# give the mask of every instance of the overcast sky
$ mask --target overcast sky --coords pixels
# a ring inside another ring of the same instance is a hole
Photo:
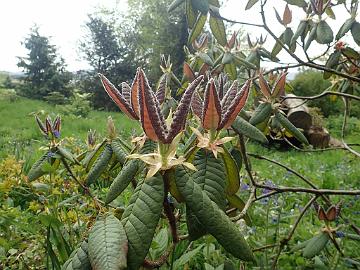
[[[25,56],[27,52],[21,43],[28,34],[31,27],[35,24],[39,25],[40,29],[40,35],[51,36],[51,43],[57,46],[59,54],[65,59],[69,70],[73,71],[86,68],[88,67],[87,63],[80,59],[78,55],[78,43],[83,35],[84,24],[87,19],[87,14],[92,13],[97,7],[102,6],[112,8],[117,6],[120,9],[126,9],[126,0],[33,0],[0,0],[0,35],[1,39],[0,48],[0,70],[16,72],[20,71],[17,66],[17,56]],[[221,11],[222,15],[229,18],[240,21],[247,21],[255,23],[261,23],[259,13],[259,4],[257,4],[249,11],[244,10],[247,0],[229,0]],[[273,8],[276,7],[280,14],[283,13],[285,2],[278,0],[269,0],[267,6],[266,14],[268,19],[268,23],[273,31],[280,35],[284,28],[276,21]],[[336,22],[328,18],[328,23],[332,26],[335,35],[340,26],[339,21],[342,23],[349,16],[345,11],[343,7],[337,7],[335,10],[337,18],[341,18]],[[290,6],[293,13],[293,23],[289,26],[296,26],[303,15],[301,9],[294,6]],[[244,27],[245,31],[250,33],[254,38],[264,32],[261,29],[252,27]],[[314,43],[310,48],[310,53],[316,54],[322,48]],[[274,43],[270,37],[265,45],[270,51]],[[287,62],[291,62],[293,60],[282,53],[278,56]],[[352,39],[349,37],[345,40],[352,43]]]

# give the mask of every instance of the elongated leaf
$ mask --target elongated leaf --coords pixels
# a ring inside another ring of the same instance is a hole
[[[209,22],[211,31],[212,33],[215,37],[217,41],[220,45],[225,46],[227,42],[226,38],[226,34],[225,27],[223,20],[219,18],[213,17],[215,16],[210,16]]]
[[[351,29],[351,33],[352,35],[354,40],[359,47],[360,45],[360,23],[358,22],[354,22],[352,25]]]
[[[85,166],[86,172],[88,172],[92,167],[97,158],[98,158],[103,151],[104,148],[107,143],[107,140],[105,139],[99,144],[95,147],[95,149],[88,153],[87,154],[81,163]]]
[[[126,159],[127,153],[124,149],[121,143],[118,139],[114,139],[116,140],[112,140],[111,145],[112,150],[116,157],[118,161],[122,164],[124,164]]]
[[[48,152],[47,152],[38,160],[34,163],[30,170],[28,174],[28,179],[29,181],[33,181],[45,174],[45,171],[42,170],[43,165],[47,163],[49,158],[48,157]]]
[[[264,97],[269,98],[270,98],[271,94],[271,90],[269,85],[267,81],[265,79],[262,73],[260,73],[259,76],[259,81],[260,89],[264,96]]]
[[[336,36],[336,40],[338,40],[344,36],[351,28],[355,20],[355,19],[351,17],[352,18],[347,19],[344,23],[340,28]]]
[[[62,147],[58,146],[57,149],[59,154],[64,158],[68,160],[73,163],[79,164],[79,163],[73,155],[66,149]]]
[[[131,181],[132,181],[139,170],[139,161],[137,160],[130,160],[122,169],[113,181],[108,192],[105,201],[106,205],[107,204],[111,202],[115,199],[124,191]]]
[[[225,64],[224,67],[225,72],[226,72],[231,80],[236,80],[237,78],[237,73],[236,66],[234,62],[230,62],[232,63]]]
[[[245,10],[248,10],[249,9],[259,1],[260,0],[248,0],[247,4],[245,8]]]
[[[293,125],[282,113],[276,111],[275,116],[277,119],[285,129],[289,132],[297,139],[301,142],[307,145],[309,145],[309,143],[308,141],[302,132]]]
[[[200,120],[202,116],[203,105],[203,102],[198,92],[199,91],[195,91],[195,92],[192,99],[191,103],[191,107],[192,111]]]
[[[110,161],[112,154],[112,149],[110,144],[107,144],[104,149],[100,156],[99,156],[95,162],[93,167],[91,168],[85,181],[86,185],[88,186],[95,182],[106,169]]]
[[[333,36],[333,32],[331,28],[327,23],[326,21],[322,20],[318,23],[318,24],[316,32],[316,41],[321,44],[327,44],[332,42],[334,38]]]
[[[329,235],[325,232],[323,232],[318,235],[314,237],[309,241],[307,243],[303,251],[303,256],[306,258],[311,258],[318,254],[324,249],[326,245],[329,241],[330,240]]]
[[[262,143],[268,143],[268,141],[262,132],[254,126],[249,123],[241,117],[239,115],[235,120],[232,125],[232,127],[234,130],[234,131],[247,137],[258,141]]]
[[[178,168],[176,176],[176,184],[180,192],[185,199],[187,205],[196,216],[202,224],[206,226],[207,231],[214,236],[221,245],[230,253],[237,258],[248,261],[255,261],[251,250],[241,233],[235,224],[231,222],[227,215],[213,202],[210,199],[206,193],[202,191],[199,185],[194,182],[194,178],[189,176],[184,169]]]
[[[235,160],[225,146],[222,146],[224,152],[221,155],[226,171],[226,185],[225,190],[226,194],[232,195],[236,193],[239,190],[240,184],[239,169]]]
[[[252,116],[249,121],[249,123],[255,126],[258,124],[262,123],[264,121],[269,118],[273,110],[272,108],[272,104],[268,102],[263,102],[265,103],[260,104],[255,110]]]
[[[195,40],[201,33],[205,24],[207,17],[207,16],[200,13],[199,14],[193,28],[190,33],[189,36],[188,43],[192,44]]]
[[[133,270],[137,270],[143,262],[146,255],[147,254],[159,220],[163,204],[164,196],[164,184],[161,175],[158,174],[139,184],[131,198],[128,206],[122,216],[122,222],[129,242],[128,259],[128,269]]]
[[[127,259],[128,243],[124,228],[120,221],[116,217],[111,214],[106,214],[106,215],[99,217],[96,221],[89,234],[88,244],[89,256],[93,269],[102,270],[117,270],[126,269],[127,265]]]
[[[227,195],[227,198],[231,207],[234,207],[242,211],[245,206],[245,203],[238,195],[234,194],[232,195]],[[248,213],[247,212],[244,216],[244,219],[247,225],[250,226],[252,225],[251,219]]]

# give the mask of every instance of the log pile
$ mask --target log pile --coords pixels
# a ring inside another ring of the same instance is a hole
[[[325,148],[329,147],[330,138],[330,134],[324,127],[316,126],[312,124],[312,117],[307,106],[304,104],[303,100],[297,99],[295,95],[289,94],[285,97],[291,97],[284,100],[283,104],[288,108],[287,114],[288,120],[298,128],[302,129],[310,144],[315,148]]]

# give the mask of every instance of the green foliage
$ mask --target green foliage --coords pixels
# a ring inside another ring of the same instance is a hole
[[[304,96],[311,96],[321,92],[329,88],[331,84],[327,80],[323,80],[322,73],[315,71],[311,70],[308,70],[298,73],[291,83],[295,95]],[[341,99],[337,99],[333,100],[330,96],[320,99],[309,101],[309,106],[317,107],[321,109],[322,113],[326,116],[338,114],[342,111],[342,103]]]
[[[66,97],[70,96],[70,92],[69,83],[72,77],[71,73],[67,72],[65,69],[64,59],[58,57],[58,54],[55,46],[51,44],[49,38],[44,36],[40,35],[38,27],[35,26],[31,31],[30,35],[25,40],[23,44],[28,51],[29,51],[27,57],[23,57],[19,58],[18,66],[24,70],[25,74],[25,78],[22,80],[23,82],[19,87],[18,92],[22,95],[32,98],[43,99],[53,92],[57,92]]]

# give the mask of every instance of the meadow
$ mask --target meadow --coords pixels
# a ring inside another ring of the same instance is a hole
[[[41,178],[32,184],[27,183],[25,175],[33,163],[43,152],[44,141],[34,119],[35,114],[44,119],[48,114],[53,118],[62,111],[60,106],[56,106],[40,101],[17,96],[13,91],[2,89],[0,93],[0,192],[2,204],[0,211],[0,228],[4,231],[0,235],[0,260],[5,261],[5,269],[32,269],[46,269],[51,260],[51,265],[60,265],[66,261],[68,254],[83,236],[86,228],[92,224],[95,209],[92,200],[77,191],[79,186],[62,173]],[[268,146],[248,141],[247,146],[251,162],[257,178],[269,185],[295,187],[307,185],[290,170],[297,171],[319,188],[328,189],[349,189],[360,186],[360,168],[355,157],[343,150],[336,150],[313,152],[302,152],[279,145]],[[300,196],[290,193],[286,193],[258,201],[250,210],[252,222],[251,226],[243,228],[251,245],[259,247],[273,245],[288,233],[304,205],[312,197],[308,195]],[[139,127],[119,112],[91,111],[86,119],[65,114],[62,118],[62,136],[71,149],[76,150],[75,144],[85,147],[88,129],[96,130],[100,141],[106,134],[106,125],[108,116],[113,117],[118,133],[124,137],[130,137]],[[187,240],[178,245],[174,253],[174,269],[182,269],[186,266],[191,269],[213,269],[224,264],[222,250],[210,235],[191,243]],[[345,219],[341,232],[345,235],[341,243],[347,253],[356,258],[360,257],[358,241],[350,229],[350,224],[360,224],[360,202],[357,197],[349,197],[344,200],[343,215],[352,219]],[[318,233],[320,224],[311,210],[307,212],[290,243],[293,247]],[[297,267],[314,267],[297,252],[290,249],[280,256],[279,263],[283,269],[293,269]],[[150,250],[150,256],[156,257],[164,251],[170,237],[166,229],[158,231]],[[360,135],[360,121],[355,118],[350,118],[347,136],[348,142],[355,142]],[[341,128],[341,117],[331,117],[324,120],[332,136],[339,137]],[[103,199],[109,188],[109,180],[116,175],[117,170],[104,176],[95,194]],[[339,265],[339,269],[345,269],[343,265],[351,265],[356,263],[345,257],[340,258],[335,248],[330,246],[327,251],[334,254],[337,261],[328,264]],[[249,179],[244,169],[241,169],[241,197],[245,201],[249,195]],[[121,207],[126,206],[132,191],[129,187],[114,203]],[[267,265],[275,255],[274,249],[267,249],[260,258],[260,265]],[[292,170],[285,169],[272,162],[256,158],[260,156],[279,162]],[[339,196],[331,196],[334,203],[339,200]],[[75,172],[79,172],[81,168],[77,167]],[[80,172],[80,177],[86,176]]]

